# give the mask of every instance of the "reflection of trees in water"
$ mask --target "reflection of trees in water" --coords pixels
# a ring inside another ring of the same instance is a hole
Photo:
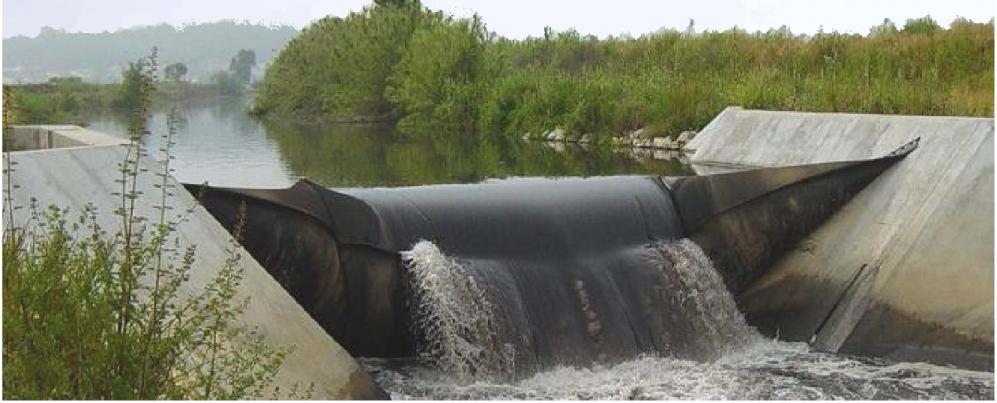
[[[648,157],[635,157],[629,153],[620,153],[597,147],[586,148],[567,144],[562,152],[542,143],[493,138],[488,136],[471,136],[440,138],[416,138],[402,135],[389,125],[305,125],[287,121],[266,121],[264,125],[268,137],[275,142],[282,158],[294,175],[305,177],[328,186],[393,186],[444,183],[465,183],[511,176],[586,176],[632,174],[660,174],[679,175],[688,173],[687,169],[676,161],[658,160]]]
[[[213,118],[220,120],[249,120],[246,115],[247,99],[243,97],[224,96],[220,96],[211,103],[208,108]]]
[[[242,134],[257,134],[261,129],[261,124],[247,115],[249,98],[240,96],[221,96],[211,106],[209,110],[212,118],[221,121],[228,122],[234,126],[236,132]]]

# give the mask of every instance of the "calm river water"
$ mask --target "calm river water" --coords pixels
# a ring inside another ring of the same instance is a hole
[[[215,186],[258,187],[287,187],[302,177],[330,187],[371,186],[397,186],[442,183],[469,183],[491,178],[522,176],[589,176],[623,174],[654,174],[683,175],[692,172],[671,153],[630,151],[616,152],[583,146],[509,140],[501,141],[474,136],[457,139],[427,139],[405,136],[389,125],[355,125],[351,124],[311,125],[285,121],[260,123],[245,114],[245,99],[223,98],[181,106],[181,126],[175,136],[176,176],[182,182],[202,183],[206,181]],[[127,115],[104,114],[90,117],[88,123],[92,129],[124,137],[127,132]],[[151,118],[151,132],[143,141],[154,154],[163,144],[161,135],[166,132],[166,112],[158,111]]]

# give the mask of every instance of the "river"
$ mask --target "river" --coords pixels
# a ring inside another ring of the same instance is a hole
[[[174,136],[175,176],[183,182],[239,187],[287,187],[303,177],[329,187],[418,185],[444,183],[471,183],[493,178],[524,176],[589,176],[631,174],[685,175],[691,172],[675,152],[636,150],[612,151],[597,147],[512,140],[497,141],[484,136],[471,135],[445,139],[405,136],[391,125],[355,124],[336,124],[320,125],[281,121],[258,122],[245,114],[246,100],[238,98],[220,98],[180,105],[178,130]],[[128,118],[126,114],[105,113],[88,117],[89,128],[127,138]],[[154,112],[149,121],[149,133],[141,141],[154,153],[162,147],[167,126],[167,111]]]

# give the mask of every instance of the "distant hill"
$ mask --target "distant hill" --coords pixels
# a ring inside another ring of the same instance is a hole
[[[255,50],[257,65],[254,75],[261,74],[263,67],[298,32],[292,26],[269,26],[224,20],[212,23],[187,25],[177,28],[167,24],[129,28],[114,32],[92,33],[68,33],[61,30],[45,27],[36,38],[21,36],[3,39],[3,82],[8,83],[44,81],[53,76],[78,76],[88,81],[112,82],[121,80],[121,70],[129,62],[149,54],[153,46],[159,46],[161,67],[179,61],[188,66],[187,78],[198,81],[206,81],[214,71],[228,69],[229,61],[240,48]]]

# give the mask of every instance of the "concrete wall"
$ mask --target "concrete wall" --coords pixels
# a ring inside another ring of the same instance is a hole
[[[885,172],[746,291],[738,295],[739,304],[751,322],[767,333],[791,340],[810,341],[820,349],[909,360],[926,361],[993,370],[994,305],[994,120],[982,118],[930,117],[758,111],[728,108],[685,147],[696,170],[707,173],[730,170],[734,167],[777,166],[879,157],[915,138],[921,136],[920,148]]]
[[[12,127],[8,133],[4,133],[4,136],[9,138],[14,150],[31,150],[102,145],[120,145],[127,142],[123,139],[108,134],[70,125],[24,125]]]
[[[237,248],[244,274],[240,294],[250,297],[249,306],[242,318],[245,324],[256,327],[273,345],[294,346],[295,350],[287,359],[275,382],[285,394],[289,392],[292,385],[297,384],[304,388],[313,383],[317,399],[387,398],[364,370],[332,338],[328,336],[262,267],[243,248]],[[124,159],[125,148],[121,146],[97,146],[31,151],[12,152],[9,157],[16,163],[11,179],[21,188],[14,190],[14,205],[28,206],[31,197],[38,198],[38,206],[54,205],[73,208],[70,217],[76,217],[85,203],[92,203],[97,207],[102,228],[113,233],[119,226],[119,217],[112,214],[119,199],[111,194],[118,189],[114,179],[117,174],[117,165]],[[189,220],[180,226],[178,233],[183,245],[197,245],[197,259],[190,279],[183,292],[196,293],[221,267],[228,254],[230,236],[182,186],[170,179],[176,195],[170,202],[176,213],[193,206]],[[152,173],[161,171],[153,161],[142,164],[152,172],[140,176],[139,189],[148,195],[159,195],[153,183],[160,179]],[[137,212],[144,217],[155,217],[157,213],[153,205],[157,196],[138,199]],[[15,224],[24,223],[28,214],[28,208],[16,210]]]

